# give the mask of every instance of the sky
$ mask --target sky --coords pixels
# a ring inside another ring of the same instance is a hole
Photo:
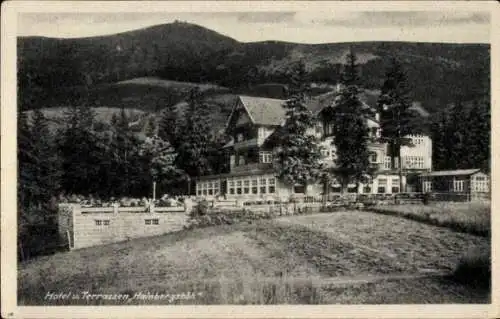
[[[274,40],[303,43],[321,43],[363,41],[403,41],[469,43],[490,43],[490,11],[453,10],[449,9],[437,11],[340,11],[331,6],[322,10],[301,10],[217,12],[135,12],[83,13],[21,13],[18,17],[18,36],[45,36],[63,38],[85,37],[112,34],[171,22],[178,20],[198,24],[243,42]]]

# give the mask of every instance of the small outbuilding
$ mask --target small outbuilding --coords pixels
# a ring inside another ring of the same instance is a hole
[[[451,193],[467,195],[466,199],[485,198],[489,198],[490,188],[490,179],[488,174],[479,169],[460,169],[456,170],[452,170],[436,171],[420,174],[422,191],[428,193]]]

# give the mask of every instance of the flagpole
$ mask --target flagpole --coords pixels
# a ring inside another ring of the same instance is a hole
[[[153,201],[155,201],[156,195],[156,183],[157,182],[153,181]]]

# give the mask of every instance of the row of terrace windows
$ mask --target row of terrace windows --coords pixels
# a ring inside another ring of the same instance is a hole
[[[219,194],[220,192],[220,186],[218,181],[207,181],[203,182],[198,182],[197,185],[197,195],[200,196],[215,196]]]
[[[239,179],[235,178],[228,181],[228,193],[231,195],[250,194],[254,195],[263,194],[274,194],[276,191],[276,182],[275,178],[249,178]]]
[[[393,193],[399,193],[400,191],[399,178],[394,178],[390,179],[386,178],[379,178],[378,180],[377,193],[389,193],[389,189]],[[362,193],[373,193],[373,188],[374,186],[373,183],[371,185],[369,184],[364,185],[362,189]],[[341,193],[341,187],[339,184],[335,184],[331,187],[330,191],[334,193]],[[350,193],[357,193],[358,189],[356,185],[348,185],[347,192]]]
[[[472,191],[477,192],[485,192],[489,191],[489,183],[488,179],[484,176],[476,176],[471,183]]]
[[[423,156],[405,156],[404,158],[403,156],[404,162],[404,168],[411,168],[422,169],[426,166],[423,165],[425,164]]]

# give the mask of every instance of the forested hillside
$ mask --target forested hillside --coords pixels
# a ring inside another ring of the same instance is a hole
[[[208,83],[221,86],[236,92],[252,92],[254,86],[269,83],[287,83],[287,69],[290,63],[304,59],[311,82],[326,84],[336,84],[347,52],[351,47],[358,55],[363,87],[371,89],[380,88],[389,57],[394,56],[400,60],[407,71],[413,99],[419,101],[432,113],[457,100],[473,100],[482,94],[482,88],[489,83],[490,45],[478,44],[411,43],[401,42],[365,42],[316,44],[301,44],[272,41],[252,43],[242,43],[197,25],[177,22],[109,36],[75,39],[58,39],[39,37],[19,37],[18,44],[19,105],[21,109],[61,106],[71,104],[85,102],[92,106],[113,106],[109,94],[119,96],[115,104],[135,98],[143,99],[140,108],[151,110],[164,107],[170,103],[176,104],[182,97],[178,90],[146,84],[129,86],[122,92],[115,93],[117,83],[139,77],[152,77],[183,82]]]

